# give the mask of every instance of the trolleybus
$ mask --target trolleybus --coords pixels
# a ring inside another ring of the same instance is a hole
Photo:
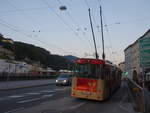
[[[82,58],[84,59],[79,59],[75,61],[75,69],[74,76],[72,80],[72,83],[71,94],[73,97],[89,99],[101,101],[105,100],[110,97],[115,90],[120,87],[121,81],[121,70],[114,65],[104,60],[96,59],[88,59]]]

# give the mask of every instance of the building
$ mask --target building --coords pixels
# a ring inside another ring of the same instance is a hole
[[[14,53],[11,51],[7,49],[0,45],[0,58],[5,59],[14,59]]]
[[[5,42],[9,43],[14,44],[14,41],[12,39],[6,38],[8,39],[4,38],[6,39],[2,39],[2,42]]]
[[[123,73],[125,70],[125,62],[122,62],[118,64],[118,66],[122,71]]]
[[[29,68],[28,64],[24,62],[11,60],[1,59],[0,60],[0,73],[28,73],[30,71]]]
[[[150,28],[144,35],[137,39],[134,43],[130,45],[124,50],[125,56],[125,71],[128,72],[128,77],[132,79],[137,80],[141,79],[141,73],[144,71],[150,71]]]

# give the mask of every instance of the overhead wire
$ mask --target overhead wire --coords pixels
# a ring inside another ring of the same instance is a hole
[[[101,0],[97,0],[98,4],[102,5],[102,1]]]
[[[26,14],[26,13],[25,14],[24,11],[18,8],[9,1],[7,0],[7,1],[9,5],[12,6],[16,11],[20,12],[20,14],[23,14],[24,16],[29,17],[29,15]],[[33,23],[35,22],[35,19],[32,18],[32,17],[30,17],[30,20]],[[61,48],[59,48],[60,49],[63,50],[63,51],[68,52],[65,50]],[[41,41],[38,39],[38,41],[42,42],[42,43],[45,43],[45,42]],[[36,24],[36,25],[38,25]],[[48,7],[47,8],[48,8]],[[40,30],[39,31],[40,31]],[[31,37],[30,37],[31,38]],[[37,39],[36,40],[37,40]],[[57,47],[58,48],[58,47]]]
[[[145,21],[150,19],[148,18],[142,18],[140,19],[134,19],[126,21],[118,22],[113,23],[109,24],[105,24],[105,26],[110,27],[108,26],[118,25],[127,24],[135,22],[139,22],[142,21],[140,22]]]
[[[45,5],[47,5],[50,10],[63,22],[77,37],[78,35],[70,25],[57,13],[49,4],[46,0],[42,0]]]
[[[88,0],[84,0],[85,3],[88,9],[90,8],[91,10],[90,4],[89,6]],[[91,16],[93,21],[96,27],[97,24],[95,18],[95,16]],[[94,15],[93,13],[92,15]]]
[[[76,27],[81,29],[82,30],[80,26],[79,25],[71,15],[68,11],[66,11],[68,16]],[[63,3],[59,0],[57,0],[58,3],[62,6],[63,6]]]
[[[18,12],[21,14],[19,15],[22,15],[28,19],[32,24],[33,25],[34,24],[33,28],[34,27],[37,26],[39,24],[36,19],[32,17],[19,8],[14,5],[10,0],[6,0],[6,2]]]
[[[107,26],[104,26],[105,29],[109,39],[110,47],[110,55],[111,57],[110,57],[112,60],[112,55],[113,49],[112,43],[109,31]],[[104,14],[103,13],[104,24],[107,24],[106,21]],[[108,47],[108,49],[109,49],[109,48]]]
[[[52,49],[50,48],[49,48],[50,44],[49,44],[40,40],[36,38],[36,39],[30,36],[30,35],[23,32],[15,28],[14,27],[14,26],[1,19],[0,20],[2,23],[0,23],[0,25],[1,25],[10,29],[11,30],[12,30],[16,32],[29,38],[35,41],[37,41],[41,43],[42,44],[46,45],[49,49],[50,50]],[[59,49],[65,52],[69,52],[65,50],[61,47],[59,47],[53,44],[51,44],[52,45],[58,49]]]
[[[63,24],[67,26],[69,30],[73,32],[76,37],[81,40],[80,42],[83,46],[82,39],[78,34],[70,25],[70,24],[67,23],[63,18],[63,17],[58,14],[53,8],[46,0],[42,0],[45,5],[48,6],[49,9],[61,20]],[[86,49],[86,46],[85,47]]]
[[[87,6],[89,10],[90,6],[87,0],[84,0],[84,1]]]
[[[76,30],[79,31],[80,29],[83,35],[83,39],[86,41],[88,41],[88,42],[91,46],[91,41],[87,38],[85,38],[85,33],[83,29],[82,28],[78,23],[68,11],[66,11],[66,12],[68,16],[72,22],[77,28]],[[57,0],[58,3],[62,6],[63,6],[63,3],[59,0]],[[87,45],[87,47],[92,47],[88,45]]]
[[[38,7],[36,8],[23,9],[19,9],[24,12],[31,11],[44,10],[48,8],[49,7]],[[0,13],[6,13],[4,14],[14,12],[18,12],[18,10],[2,10],[4,11],[0,11]]]
[[[96,21],[95,18],[94,14],[91,14],[91,17],[93,21],[95,27],[99,28],[101,26],[98,26]],[[91,9],[89,4],[88,1],[89,0],[84,0],[84,2],[87,8],[90,9]],[[100,31],[99,30],[99,32],[100,32]]]
[[[13,3],[9,0],[5,1],[18,12],[25,17],[31,22],[32,22],[32,25],[34,24],[34,25],[33,27],[37,26],[38,24],[37,25],[38,21],[37,23],[35,19],[25,13],[24,11],[17,7],[13,4],[14,2]],[[37,37],[39,36],[37,35],[33,35]],[[22,31],[26,31],[24,30],[22,29]],[[36,22],[36,23],[35,25],[34,22],[35,23]],[[35,31],[34,29],[33,31]],[[40,31],[39,29],[38,31]]]
[[[109,46],[107,48],[110,53],[110,57],[112,59],[111,57],[112,57],[112,43],[111,43],[111,38],[110,38],[109,32],[107,26],[105,26],[106,23],[106,20],[104,15],[104,13],[102,13],[102,19],[103,19],[104,25],[103,26],[105,29],[108,35],[109,35],[108,37],[109,37],[109,43],[110,43],[110,47]],[[99,6],[101,7],[102,6],[102,1],[101,0],[97,0]],[[98,28],[98,32],[100,32],[99,28]],[[104,12],[104,11],[103,11]],[[100,20],[101,21],[101,20]],[[105,41],[106,42],[106,41]],[[105,47],[106,47],[106,46]],[[109,49],[110,48],[110,49]]]
[[[103,20],[104,24],[103,27],[104,27],[107,33],[109,40],[110,47],[108,46],[107,48],[110,53],[109,52],[110,56],[110,59],[113,60],[114,60],[113,55],[112,57],[113,52],[112,41],[111,40],[109,31],[107,25],[106,27],[107,24],[106,19],[104,13],[102,13],[102,17],[104,21]],[[102,7],[102,0],[97,0],[100,7],[101,5]],[[103,12],[104,12],[104,11],[103,10]],[[110,48],[110,49],[109,50],[109,48]]]

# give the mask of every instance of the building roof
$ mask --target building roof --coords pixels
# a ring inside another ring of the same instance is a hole
[[[3,39],[2,42],[5,42],[13,44],[15,42],[11,39],[7,38],[8,39]]]
[[[149,33],[150,33],[150,28],[148,31],[144,33],[145,34],[140,37],[133,43],[126,47],[124,50],[125,51],[129,48],[133,46],[134,44],[138,42],[138,40],[142,39],[144,37]]]

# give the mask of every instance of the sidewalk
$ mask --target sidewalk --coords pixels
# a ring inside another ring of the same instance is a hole
[[[10,81],[0,82],[0,90],[8,90],[21,88],[32,87],[46,85],[55,84],[55,79],[48,79],[44,80],[33,80],[19,81]]]

